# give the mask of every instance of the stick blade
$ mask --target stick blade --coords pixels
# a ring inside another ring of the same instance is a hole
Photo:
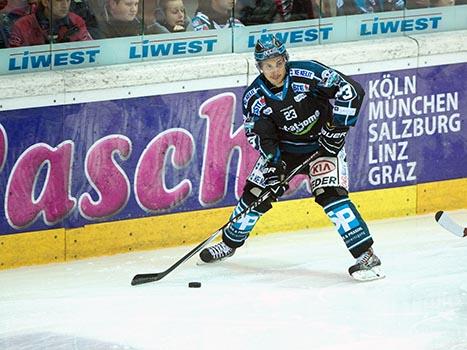
[[[435,215],[435,219],[438,223],[444,213],[444,211],[438,211]]]
[[[467,235],[467,228],[465,228],[460,225],[453,220],[448,214],[443,211],[438,211],[435,215],[435,220],[445,229],[455,235],[459,237],[466,237]]]
[[[165,276],[163,273],[150,273],[148,274],[138,274],[134,276],[131,282],[131,286],[139,285],[143,284],[157,281],[161,279]]]

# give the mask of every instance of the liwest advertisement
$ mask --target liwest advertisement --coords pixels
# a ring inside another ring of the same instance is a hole
[[[436,32],[466,29],[467,5],[460,5],[421,9],[383,12],[349,16],[340,16],[316,19],[212,30],[199,32],[188,32],[116,38],[109,39],[14,48],[0,50],[0,74],[20,73],[30,71],[56,70],[152,60],[172,59],[179,57],[193,57],[236,52],[252,52],[258,38],[275,34],[289,48],[321,44]]]
[[[57,227],[78,227],[86,224],[234,205],[240,196],[247,176],[258,156],[247,142],[242,128],[241,98],[244,88],[231,88],[88,103],[0,112],[0,199],[3,204],[0,210],[0,234],[8,234]],[[366,89],[366,96],[357,125],[349,133],[346,146],[350,171],[350,191],[370,190],[467,177],[466,91],[466,63],[434,67],[358,75],[353,77]],[[292,183],[289,198],[299,198],[311,195],[302,175]]]

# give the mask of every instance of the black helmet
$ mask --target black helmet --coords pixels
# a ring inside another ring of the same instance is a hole
[[[286,50],[285,45],[277,38],[273,35],[268,35],[270,36],[258,39],[255,46],[255,50],[254,54],[256,62],[259,63],[265,60],[279,56],[284,56],[285,59],[288,60],[288,54]]]

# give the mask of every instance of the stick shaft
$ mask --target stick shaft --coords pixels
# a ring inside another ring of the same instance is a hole
[[[135,275],[131,282],[131,285],[137,285],[157,281],[163,278],[183,263],[188,260],[194,255],[200,251],[220,234],[224,228],[249,213],[253,209],[259,205],[271,195],[272,191],[268,189],[256,200],[246,208],[236,215],[229,219],[227,223],[226,223],[205,240],[191,250],[166,270],[158,273],[153,273],[139,274]],[[283,182],[284,185],[288,184],[294,176],[301,172],[303,169],[320,156],[319,151],[316,151],[301,164],[291,171]]]

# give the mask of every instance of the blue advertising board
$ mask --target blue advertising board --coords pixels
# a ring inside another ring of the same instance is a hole
[[[244,88],[240,87],[58,106],[6,111],[0,114],[0,198],[3,204],[0,210],[0,234],[6,234],[57,227],[79,227],[90,223],[125,219],[234,205],[240,196],[247,176],[258,155],[247,142],[243,131],[240,101]],[[355,79],[360,82],[367,93],[356,127],[350,131],[347,141],[351,191],[371,190],[467,177],[467,135],[465,127],[467,109],[466,92],[466,63],[431,67],[356,75]],[[308,189],[299,182],[293,185],[291,199],[309,196]]]
[[[372,13],[359,15],[331,17],[307,20],[202,31],[138,36],[88,41],[3,49],[0,50],[0,74],[7,74],[40,71],[54,69],[58,70],[137,62],[145,60],[162,60],[183,57],[194,57],[235,52],[250,52],[257,39],[265,35],[276,34],[289,47],[300,47],[321,44],[419,34],[463,29],[467,29],[467,5],[458,5],[432,8]]]

